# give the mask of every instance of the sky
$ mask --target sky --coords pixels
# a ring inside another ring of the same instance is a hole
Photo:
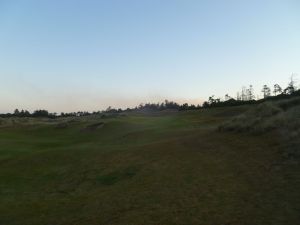
[[[261,87],[265,84],[271,86],[277,83],[285,87],[292,73],[300,75],[300,1],[296,0],[254,0],[250,1],[236,0],[221,1],[211,0],[98,0],[0,0],[0,112],[12,112],[15,108],[31,110],[46,109],[52,112],[90,111],[106,109],[108,106],[125,108],[135,106],[142,102],[160,102],[166,99],[184,103],[200,104],[211,95],[222,97],[227,93],[234,97],[243,86],[253,85],[257,95],[261,95]]]

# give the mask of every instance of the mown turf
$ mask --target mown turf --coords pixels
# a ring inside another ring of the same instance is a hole
[[[233,107],[208,110],[173,113],[137,114],[104,119],[93,117],[83,118],[72,121],[39,121],[31,120],[26,122],[17,120],[7,125],[2,121],[0,132],[0,224],[7,225],[108,225],[151,225],[184,224],[188,225],[241,224],[300,224],[300,186],[299,165],[285,162],[281,153],[280,144],[274,135],[251,136],[246,134],[217,132],[217,128],[220,124],[238,114],[245,111],[248,107]]]

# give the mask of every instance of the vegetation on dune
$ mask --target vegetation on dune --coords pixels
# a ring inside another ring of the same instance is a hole
[[[284,153],[289,157],[300,158],[300,97],[293,97],[288,99],[275,101],[269,101],[258,105],[252,108],[248,111],[230,120],[225,122],[217,128],[222,131],[245,132],[255,134],[264,134],[269,132],[273,132],[274,137],[279,137],[281,144],[282,142],[288,151]]]

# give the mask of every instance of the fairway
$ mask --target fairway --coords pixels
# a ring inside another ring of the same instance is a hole
[[[84,1],[36,0],[17,1],[0,0],[0,225],[300,225],[300,15],[300,0],[273,1],[145,0],[88,0]]]
[[[91,116],[75,118],[41,119],[21,119],[13,118],[1,120],[0,131],[0,225],[7,225],[131,225],[166,225],[171,224],[202,225],[227,225],[254,224],[295,225],[300,223],[299,164],[285,162],[279,142],[275,134],[258,136],[238,133],[222,133],[217,131],[218,125],[247,110],[250,106],[196,110],[178,112],[130,113],[107,117]]]

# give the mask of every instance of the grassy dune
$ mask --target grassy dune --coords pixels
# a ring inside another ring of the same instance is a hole
[[[93,117],[51,120],[45,119],[28,119],[22,120],[2,119],[0,125],[0,224],[7,225],[126,225],[166,225],[171,224],[202,225],[267,224],[290,225],[300,224],[300,175],[299,164],[287,162],[282,153],[281,145],[274,133],[255,135],[239,132],[218,132],[218,126],[249,109],[248,106],[195,111],[181,112],[167,112],[148,114],[130,114],[113,118],[102,118]]]

